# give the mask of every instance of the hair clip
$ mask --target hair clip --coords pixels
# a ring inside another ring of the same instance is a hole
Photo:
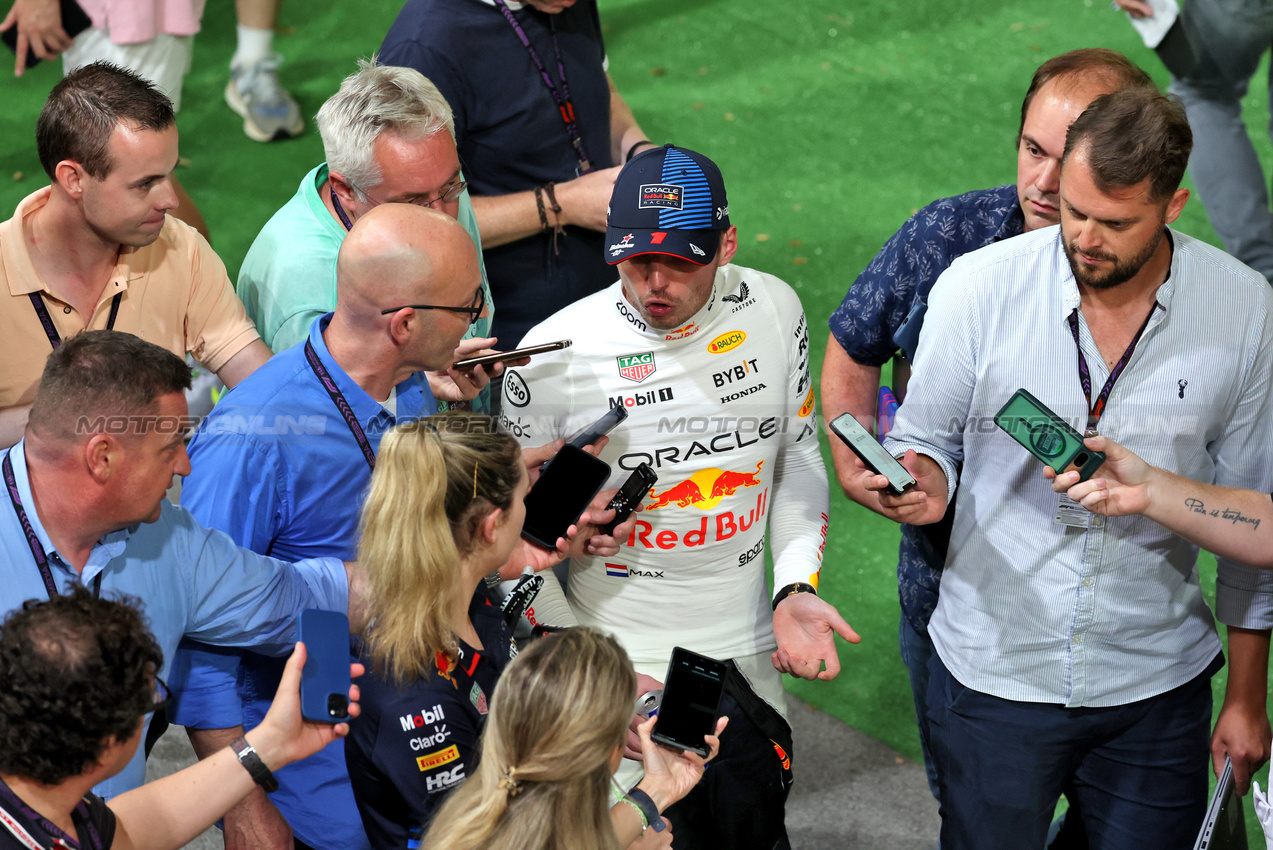
[[[473,499],[477,499],[477,489],[478,461],[475,461],[473,476]]]
[[[507,792],[510,798],[517,796],[522,791],[521,782],[514,777],[516,769],[511,767],[503,771],[503,775],[499,782],[499,787]]]

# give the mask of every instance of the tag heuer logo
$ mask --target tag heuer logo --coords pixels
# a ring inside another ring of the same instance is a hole
[[[640,382],[644,380],[656,371],[655,359],[652,351],[638,354],[620,356],[616,358],[619,375],[634,382]]]

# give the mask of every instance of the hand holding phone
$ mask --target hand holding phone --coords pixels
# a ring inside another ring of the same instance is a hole
[[[528,358],[535,355],[566,348],[572,346],[572,341],[568,339],[505,352],[497,352],[490,354],[458,360],[452,364],[452,368],[463,369],[473,368],[480,365],[489,366],[499,362],[513,361]]]
[[[628,410],[623,405],[616,405],[592,423],[580,429],[566,439],[566,444],[582,449],[594,443],[607,434],[628,417]]]
[[[541,468],[540,475],[525,497],[526,514],[521,535],[535,545],[550,551],[555,551],[558,539],[565,537],[570,526],[576,522],[609,478],[611,466],[581,449],[567,444]]]
[[[304,609],[299,616],[299,636],[306,648],[306,658],[301,677],[301,715],[305,720],[331,724],[345,722],[350,719],[348,694],[350,686],[350,628],[347,616],[341,612]]]
[[[710,748],[704,737],[715,731],[728,668],[725,663],[675,646],[664,682],[662,699],[658,711],[658,721],[651,736],[654,742],[673,750],[693,752],[706,758]]]
[[[993,419],[997,425],[1038,459],[1058,473],[1078,471],[1080,483],[1090,478],[1106,459],[1104,453],[1086,448],[1080,433],[1025,389],[1018,389]]]
[[[837,417],[829,423],[829,428],[847,445],[869,470],[888,479],[889,483],[889,491],[896,495],[902,495],[906,489],[915,485],[916,480],[897,459],[890,455],[870,433],[848,412]]]

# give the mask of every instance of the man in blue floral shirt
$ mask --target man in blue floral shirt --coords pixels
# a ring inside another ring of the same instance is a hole
[[[1094,98],[1122,88],[1154,85],[1148,75],[1120,54],[1103,48],[1072,51],[1047,61],[1037,69],[1022,106],[1016,183],[935,201],[909,218],[862,272],[832,315],[821,383],[825,419],[849,412],[865,424],[874,422],[882,366],[899,352],[903,357],[894,361],[893,390],[903,403],[910,362],[915,353],[929,293],[940,274],[959,256],[1016,235],[1060,223],[1059,167],[1068,127]],[[950,533],[949,519],[924,527],[902,525],[898,575],[902,616],[898,633],[901,653],[909,672],[930,790],[937,796],[937,775],[929,754],[927,710],[928,661],[934,651],[926,629],[935,606]],[[862,490],[853,480],[857,469],[854,456],[842,442],[830,441],[839,480],[849,498],[878,511],[878,495]]]

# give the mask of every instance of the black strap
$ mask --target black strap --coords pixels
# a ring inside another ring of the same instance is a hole
[[[591,171],[593,166],[588,159],[583,147],[583,142],[576,119],[567,81],[565,69],[555,27],[555,20],[549,15],[549,27],[560,79],[560,89],[555,83],[521,25],[517,21],[512,12],[503,0],[493,0],[512,28],[538,69],[541,79],[549,91],[558,109],[578,164],[578,170],[580,174]]]
[[[1067,319],[1077,350],[1079,378],[1088,406],[1088,414],[1086,436],[1094,436],[1100,418],[1103,413],[1114,386],[1132,357],[1139,342],[1157,308],[1161,306],[1157,300],[1124,353],[1111,371],[1105,384],[1093,405],[1091,393],[1092,389],[1091,373],[1081,347],[1078,318],[1078,308],[1074,309]]]
[[[311,369],[327,391],[357,442],[370,468],[374,471],[376,460],[375,453],[349,404],[320,360],[311,342],[307,339],[304,346],[305,354]]]
[[[22,505],[10,456],[7,452],[1,465],[3,477],[13,508],[21,526],[49,597],[51,599],[59,594],[51,570],[46,553]],[[93,594],[100,597],[101,572],[93,579]]]
[[[37,292],[30,292],[29,297],[39,318],[52,347],[57,348],[62,340],[44,303],[41,293]],[[106,327],[107,330],[113,330],[116,321],[123,292],[119,292],[113,297]]]

